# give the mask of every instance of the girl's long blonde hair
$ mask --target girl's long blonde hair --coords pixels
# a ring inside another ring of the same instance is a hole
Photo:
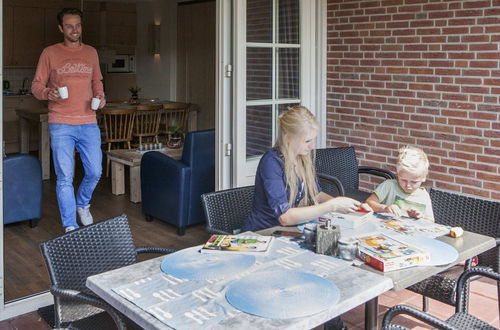
[[[313,114],[305,106],[293,106],[279,116],[279,132],[275,147],[281,152],[284,162],[284,169],[286,181],[290,191],[289,200],[290,205],[294,205],[295,200],[298,189],[298,178],[300,177],[304,183],[304,196],[300,203],[300,206],[312,205],[317,204],[316,198],[318,191],[316,181],[315,165],[313,161],[314,155],[312,154],[295,156],[292,146],[295,141],[306,138],[304,137],[313,130],[319,130],[319,123]],[[302,165],[296,167],[296,163]]]

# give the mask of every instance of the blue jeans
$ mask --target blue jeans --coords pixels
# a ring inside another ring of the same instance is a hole
[[[56,190],[57,198],[63,227],[71,226],[78,228],[76,220],[76,207],[86,207],[89,203],[93,192],[102,174],[102,163],[101,140],[100,130],[97,124],[73,125],[51,123],[49,127],[55,172],[57,177]],[[76,200],[73,186],[74,168],[74,153],[75,147],[80,154],[85,174],[76,194]]]

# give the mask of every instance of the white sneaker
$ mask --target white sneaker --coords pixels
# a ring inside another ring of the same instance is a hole
[[[67,226],[69,227],[65,227],[65,231],[66,233],[71,231],[75,230],[75,227],[73,226]]]
[[[93,218],[90,212],[90,204],[85,207],[77,207],[77,212],[79,216],[81,224],[85,226],[87,226],[93,223]]]

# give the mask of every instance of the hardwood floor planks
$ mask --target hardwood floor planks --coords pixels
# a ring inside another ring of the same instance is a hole
[[[51,179],[44,182],[43,217],[36,228],[30,228],[29,222],[23,222],[4,225],[4,249],[5,301],[9,301],[48,290],[50,283],[44,261],[39,249],[39,243],[64,233],[60,220],[55,191],[55,175],[51,175]],[[135,245],[158,246],[179,249],[203,243],[207,240],[209,235],[204,230],[205,224],[188,227],[184,236],[177,236],[175,227],[161,221],[146,222],[141,211],[141,204],[130,203],[128,193],[117,197],[111,194],[110,179],[103,176],[100,181],[94,193],[91,206],[91,211],[95,221],[101,221],[123,213],[127,214],[134,239]],[[77,177],[75,181],[79,183],[81,179],[81,167],[77,166]],[[157,256],[157,255],[140,256],[140,261]]]

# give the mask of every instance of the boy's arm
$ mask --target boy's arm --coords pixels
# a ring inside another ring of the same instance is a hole
[[[380,201],[378,197],[375,193],[371,193],[371,195],[367,198],[366,203],[372,208],[374,212],[379,213],[388,213],[392,214],[396,216],[401,216],[402,212],[400,208],[396,205],[387,205],[380,203]]]

